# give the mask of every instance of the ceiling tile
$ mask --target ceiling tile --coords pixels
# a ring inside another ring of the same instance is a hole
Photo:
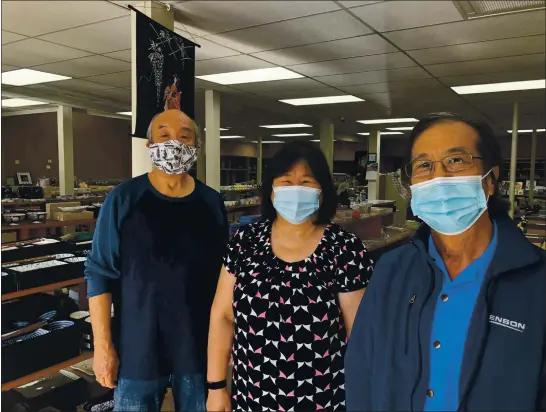
[[[545,11],[532,11],[475,19],[427,27],[398,31],[385,34],[385,36],[401,48],[405,50],[410,50],[476,42],[483,41],[544,34],[545,20]]]
[[[41,90],[58,93],[63,93],[64,91],[79,92],[84,93],[92,91],[101,90],[112,88],[112,86],[95,83],[89,81],[77,79],[72,79],[68,80],[65,80],[54,82],[38,84],[26,86],[27,89],[36,90]]]
[[[410,67],[408,68],[404,68],[380,71],[373,71],[360,73],[346,74],[319,77],[316,79],[330,86],[345,86],[372,83],[379,83],[402,80],[424,79],[430,77],[421,67]]]
[[[254,54],[254,56],[275,64],[285,66],[346,58],[388,53],[398,50],[378,35],[366,35],[351,38],[301,46],[278,50],[262,52]]]
[[[122,88],[112,88],[114,89],[109,89],[92,92],[90,94],[97,97],[106,100],[104,101],[114,100],[121,103],[126,104],[130,104],[131,100],[131,90]]]
[[[359,17],[379,32],[384,32],[418,27],[463,20],[463,18],[455,6],[453,2],[445,1],[428,0],[425,7],[423,1],[404,0],[395,2],[387,1],[363,7],[351,9],[351,12]]]
[[[449,63],[430,65],[426,66],[427,70],[437,77],[441,77],[467,75],[485,73],[520,70],[544,68],[545,58],[545,53],[529,55],[497,58],[471,61],[454,63]]]
[[[519,81],[543,79],[545,77],[544,68],[539,68],[531,70],[524,70],[510,71],[491,73],[472,74],[464,76],[459,76],[441,77],[439,80],[443,83],[449,86],[458,86],[465,85],[484,84]]]
[[[8,65],[7,65],[2,62],[1,69],[2,72],[5,72],[17,69],[19,68],[14,66]]]
[[[344,7],[349,8],[350,8],[368,5],[376,3],[383,1],[384,0],[346,0],[338,2],[341,3]]]
[[[440,106],[448,102],[457,101],[461,98],[453,91],[445,87],[432,89],[425,91],[417,89],[398,91],[394,91],[383,93],[372,93],[358,94],[358,96],[364,98],[365,100],[374,102],[388,107],[392,107],[402,101],[406,102],[410,108],[414,101],[425,102],[438,102]]]
[[[316,88],[324,88],[326,85],[309,78],[301,78],[297,79],[293,79],[267,82],[262,82],[243,84],[233,85],[232,87],[239,90],[247,92],[255,93],[277,91],[306,90]]]
[[[218,43],[246,53],[252,53],[289,47],[354,37],[371,33],[369,29],[344,11],[339,11],[284,21],[235,31],[206,37]]]
[[[87,77],[84,79],[93,82],[94,82],[110,86],[117,87],[122,87],[131,88],[131,70],[128,71],[102,75]]]
[[[103,56],[121,60],[128,62],[131,62],[131,49],[124,49],[126,50],[122,50],[103,54]]]
[[[262,91],[257,92],[258,94],[278,100],[283,99],[293,99],[300,98],[315,97],[336,96],[342,94],[339,90],[331,87],[324,87],[319,88],[308,89],[302,90],[284,90]]]
[[[129,15],[129,10],[121,8],[106,1],[2,1],[2,29],[29,36],[35,36],[114,18]]]
[[[202,35],[223,32],[270,23],[332,11],[340,9],[333,1],[291,1],[288,8],[286,1],[191,1],[174,5],[175,9],[181,11],[175,17],[193,33]]]
[[[1,33],[2,38],[1,41],[2,45],[21,40],[25,39],[27,37],[21,35],[2,30]]]
[[[445,88],[446,86],[442,85],[438,80],[431,78],[412,80],[411,82],[405,81],[395,81],[379,83],[371,83],[358,85],[344,86],[339,87],[339,89],[352,94],[358,94],[394,92],[418,89],[419,90],[428,90],[432,89]]]
[[[411,51],[407,53],[423,65],[476,60],[482,59],[540,53],[546,51],[546,44],[544,35],[488,41],[458,45],[447,46],[421,50]]]
[[[240,55],[241,53],[237,51],[217,44],[209,40],[202,38],[196,38],[195,40],[201,47],[196,49],[196,61],[204,60],[220,58]]]
[[[40,38],[56,43],[96,53],[105,53],[128,49],[130,48],[130,16],[118,18],[102,22],[79,27],[42,36]]]
[[[90,56],[87,57],[42,65],[34,67],[34,69],[77,78],[92,76],[102,74],[106,74],[130,70],[130,63],[101,56]]]
[[[288,68],[294,71],[311,77],[324,76],[338,74],[380,70],[391,69],[395,68],[417,66],[412,60],[402,53],[390,53],[388,54],[374,55],[370,56],[345,59],[330,61],[291,66]]]
[[[2,46],[2,60],[9,64],[21,67],[28,67],[37,65],[89,56],[91,53],[86,52],[44,41],[36,39],[29,39]]]
[[[274,65],[251,56],[244,55],[235,56],[201,61],[196,61],[195,68],[196,75],[205,75],[229,72],[267,68],[273,67]]]

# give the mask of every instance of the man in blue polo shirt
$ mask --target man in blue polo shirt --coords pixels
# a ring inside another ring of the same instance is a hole
[[[412,210],[424,223],[413,237],[411,244],[394,250],[381,258],[359,308],[348,345],[345,362],[347,407],[349,411],[464,411],[468,410],[515,411],[546,410],[546,252],[530,244],[506,213],[503,203],[497,196],[497,182],[501,161],[500,148],[490,127],[482,123],[466,120],[456,114],[441,113],[429,115],[416,125],[411,134],[411,160],[405,168],[411,180]]]

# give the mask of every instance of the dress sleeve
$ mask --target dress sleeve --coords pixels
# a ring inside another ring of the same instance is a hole
[[[239,229],[236,233],[228,243],[226,248],[226,252],[224,256],[223,264],[227,271],[227,272],[236,277],[238,276],[241,270],[240,264],[242,259],[242,256],[246,248],[247,231],[243,229]]]
[[[340,247],[340,251],[338,256],[336,256],[336,265],[334,285],[334,291],[338,293],[349,292],[359,290],[367,287],[372,274],[374,262],[369,258],[368,253],[363,243],[357,236],[347,233],[343,237]]]

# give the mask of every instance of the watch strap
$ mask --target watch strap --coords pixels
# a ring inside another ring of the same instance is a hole
[[[223,380],[221,381],[211,382],[207,382],[207,388],[210,390],[216,390],[223,389],[227,387],[227,380]]]

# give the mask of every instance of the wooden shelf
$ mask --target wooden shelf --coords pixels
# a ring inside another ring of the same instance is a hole
[[[85,352],[78,356],[47,368],[33,373],[9,382],[2,384],[2,392],[15,388],[16,388],[44,377],[55,373],[61,370],[93,357],[93,352]]]
[[[84,278],[82,277],[80,278],[72,279],[65,281],[59,282],[38,287],[5,294],[2,294],[1,300],[4,301],[12,299],[30,295],[42,292],[52,291],[64,288],[70,286],[78,285],[84,282]]]

